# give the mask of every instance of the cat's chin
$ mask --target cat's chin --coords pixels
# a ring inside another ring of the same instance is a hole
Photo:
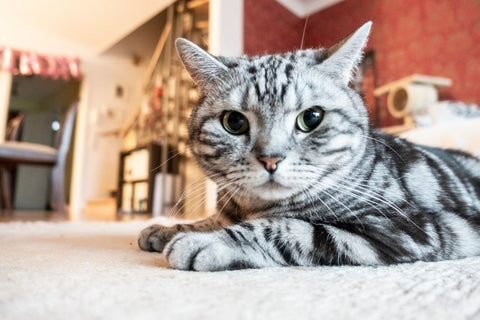
[[[273,182],[268,182],[260,186],[255,187],[252,191],[256,196],[265,200],[282,200],[290,197],[295,194],[295,190],[290,187],[287,187],[279,183]]]

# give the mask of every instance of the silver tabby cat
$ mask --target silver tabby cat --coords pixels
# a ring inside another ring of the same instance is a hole
[[[198,163],[207,175],[218,184],[218,213],[203,221],[169,227],[154,225],[140,232],[139,245],[142,250],[163,252],[171,266],[176,269],[207,271],[278,266],[357,265],[376,265],[418,261],[432,261],[460,258],[480,254],[480,160],[462,152],[432,148],[414,144],[370,128],[365,107],[361,98],[347,85],[362,55],[371,27],[369,21],[344,41],[328,49],[308,50],[255,57],[226,58],[212,56],[187,40],[179,38],[176,43],[179,55],[200,90],[201,98],[191,117],[190,128],[191,149]]]

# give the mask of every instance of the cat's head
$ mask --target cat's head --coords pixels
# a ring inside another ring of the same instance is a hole
[[[219,187],[249,197],[275,201],[301,194],[308,194],[316,189],[325,187],[346,176],[364,153],[368,124],[367,113],[361,98],[347,86],[360,59],[372,25],[369,21],[349,37],[332,47],[253,57],[226,58],[213,56],[187,40],[179,38],[176,42],[177,50],[187,70],[197,84],[201,97],[191,116],[189,128],[191,149],[199,164],[210,178],[218,183]]]

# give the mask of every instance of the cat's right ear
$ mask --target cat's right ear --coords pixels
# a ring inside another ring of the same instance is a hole
[[[178,38],[175,42],[178,54],[188,72],[196,84],[202,89],[219,79],[224,73],[228,71],[228,68],[213,56],[190,41],[183,38]]]
[[[363,49],[366,45],[371,28],[373,22],[369,21],[363,25],[347,38],[331,47],[325,51],[327,59],[323,64],[324,72],[330,74],[333,78],[337,79],[346,84],[350,81],[355,70],[362,58]]]

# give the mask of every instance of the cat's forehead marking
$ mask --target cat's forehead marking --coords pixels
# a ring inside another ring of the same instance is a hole
[[[308,72],[311,67],[321,64],[327,57],[327,51],[323,49],[314,50],[308,49],[292,52],[251,57],[245,56],[237,59],[235,65],[228,65],[238,70],[244,75],[245,82],[243,102],[242,108],[267,109],[275,113],[280,107],[282,112],[298,111],[302,106],[300,102],[294,100],[302,100],[301,93],[296,85],[296,80],[300,74]],[[255,105],[251,105],[248,103],[254,103]]]
[[[246,91],[253,95],[249,100],[254,101],[261,105],[273,107],[283,104],[288,87],[291,83],[294,76],[294,62],[290,56],[280,55],[267,55],[269,56],[254,57],[241,61],[241,67],[244,72],[247,86]]]

